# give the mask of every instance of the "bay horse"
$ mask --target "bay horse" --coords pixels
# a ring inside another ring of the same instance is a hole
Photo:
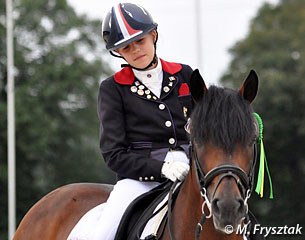
[[[252,69],[238,91],[231,89],[213,86],[207,88],[197,69],[192,74],[190,88],[194,104],[194,108],[188,125],[186,129],[190,134],[190,150],[191,166],[190,171],[181,186],[173,206],[169,207],[168,220],[164,232],[156,239],[187,240],[191,239],[224,240],[262,239],[247,236],[247,234],[236,234],[238,227],[244,225],[248,231],[249,214],[247,201],[252,193],[256,146],[257,130],[251,104],[257,94],[258,88],[258,77]],[[112,188],[108,185],[89,183],[78,183],[61,187],[48,194],[35,204],[24,217],[15,233],[14,240],[66,240],[71,230],[82,216],[90,209],[106,201]]]

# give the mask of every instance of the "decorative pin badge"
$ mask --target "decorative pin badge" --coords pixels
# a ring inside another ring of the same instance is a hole
[[[133,93],[136,93],[137,91],[137,87],[135,86],[133,86],[130,88]]]
[[[188,110],[187,107],[183,106],[183,109],[184,117],[187,118],[187,114]]]
[[[163,89],[163,91],[167,93],[168,91],[169,93],[170,88],[167,86],[166,85]]]
[[[139,96],[140,94],[140,96],[144,95],[144,91],[141,89],[140,88],[137,92]]]

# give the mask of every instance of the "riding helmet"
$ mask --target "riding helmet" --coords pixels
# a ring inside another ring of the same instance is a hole
[[[132,42],[139,39],[151,31],[157,28],[158,24],[154,22],[149,12],[142,7],[136,4],[130,3],[119,3],[117,6],[113,6],[111,10],[107,14],[103,22],[102,27],[102,35],[104,40],[106,44],[106,49],[111,51],[127,45]]]

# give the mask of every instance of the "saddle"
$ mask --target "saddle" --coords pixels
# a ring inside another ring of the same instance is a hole
[[[147,223],[153,216],[160,211],[154,212],[159,204],[164,200],[173,184],[174,183],[168,180],[163,183],[150,191],[140,196],[133,201],[129,206],[125,212],[120,222],[115,238],[115,240],[139,240],[141,235]],[[155,236],[147,236],[144,240],[151,240],[156,239]],[[161,210],[167,206],[167,201],[158,209]],[[161,224],[161,230],[163,225],[165,225],[166,221],[166,217]],[[173,196],[173,201],[177,195],[177,190]]]
[[[161,223],[159,225],[157,236],[153,235],[145,236],[145,238],[141,238],[142,233],[150,219],[160,212],[162,209],[167,208],[167,202],[166,198],[171,188],[174,183],[168,180],[166,181],[150,191],[142,195],[137,198],[129,205],[124,214],[121,220],[114,240],[155,240],[159,239],[162,235],[167,221],[167,211],[164,216]],[[248,215],[251,222],[251,228],[250,235],[246,240],[265,240],[265,237],[261,234],[257,233],[253,235],[253,226],[259,223],[253,213],[249,209]],[[180,188],[178,187],[174,192],[172,196],[172,207],[174,204],[177,196],[179,192]],[[159,206],[162,202],[163,205]],[[156,207],[158,209],[156,212]]]

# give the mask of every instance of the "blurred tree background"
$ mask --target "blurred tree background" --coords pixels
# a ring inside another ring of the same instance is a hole
[[[41,197],[56,187],[73,182],[114,182],[114,176],[105,166],[99,153],[98,140],[98,121],[96,111],[96,104],[99,81],[112,73],[107,60],[100,34],[100,21],[89,20],[86,16],[78,16],[65,0],[16,0],[14,13],[15,21],[15,56],[16,76],[15,80],[16,108],[17,220],[17,224],[27,210]],[[303,236],[271,236],[267,239],[288,239],[299,240],[304,239],[305,207],[303,203],[305,199],[305,85],[305,43],[305,0],[282,0],[276,5],[265,4],[258,12],[257,16],[253,19],[247,36],[235,44],[231,49],[232,60],[220,83],[230,87],[238,87],[251,69],[256,69],[260,79],[259,93],[254,105],[255,110],[262,116],[264,123],[264,141],[267,157],[273,180],[275,200],[261,199],[253,193],[250,206],[263,226],[295,226],[300,223],[303,227]],[[6,44],[5,1],[0,1],[0,157],[0,216],[7,216],[7,165],[6,72]],[[7,217],[1,217],[0,226],[0,239],[7,239]]]
[[[105,166],[99,151],[99,129],[97,113],[97,95],[100,80],[111,74],[111,70],[103,57],[107,54],[104,49],[100,32],[101,22],[89,20],[86,16],[78,16],[65,0],[14,0],[15,67],[16,137],[16,172],[17,224],[32,205],[45,194],[55,188],[68,183],[77,182],[114,182],[114,176]],[[7,128],[6,109],[7,105],[6,86],[7,75],[6,70],[6,42],[5,1],[0,1],[0,36],[1,41],[0,54],[0,153],[1,157],[0,178],[0,207],[0,239],[7,239]]]
[[[266,4],[260,9],[257,15],[252,21],[248,35],[231,48],[232,61],[221,81],[223,85],[238,87],[251,68],[256,69],[260,80],[259,93],[253,107],[262,117],[264,124],[264,142],[267,158],[273,181],[275,200],[260,199],[256,196],[252,196],[250,207],[256,214],[263,226],[295,226],[299,224],[303,227],[302,236],[271,236],[267,239],[284,239],[303,240],[305,236],[305,147],[305,72],[305,0],[283,0],[276,6]]]

